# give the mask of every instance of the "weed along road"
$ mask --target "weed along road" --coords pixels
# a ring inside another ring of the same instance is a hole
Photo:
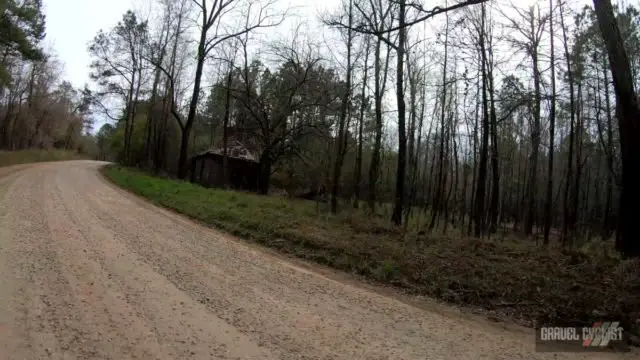
[[[637,352],[613,354],[597,353],[535,353],[533,330],[491,321],[437,304],[418,306],[399,295],[359,284],[348,276],[285,258],[193,222],[147,203],[107,182],[97,171],[103,163],[87,161],[35,164],[0,174],[0,359],[395,359],[598,359],[637,358]]]

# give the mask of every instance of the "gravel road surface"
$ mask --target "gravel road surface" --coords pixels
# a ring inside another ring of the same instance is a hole
[[[102,178],[97,169],[105,163],[87,161],[42,164],[0,169],[0,359],[358,359],[506,359],[597,359],[638,358],[638,354],[534,353],[533,330],[494,322],[425,300],[418,306],[392,291],[359,284],[356,280],[320,267],[290,260],[151,205],[115,187]]]

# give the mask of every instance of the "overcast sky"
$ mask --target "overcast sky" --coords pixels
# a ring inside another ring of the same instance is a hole
[[[46,19],[47,44],[51,46],[64,64],[66,79],[72,82],[78,88],[88,81],[88,66],[90,61],[87,50],[87,45],[100,28],[107,29],[114,25],[128,8],[132,8],[134,0],[110,0],[106,1],[84,0],[44,0]]]
[[[46,46],[54,52],[63,65],[64,74],[63,79],[69,81],[76,87],[81,88],[84,84],[89,82],[89,69],[90,59],[87,49],[89,43],[100,29],[109,30],[119,21],[127,10],[135,10],[142,14],[149,14],[150,4],[158,4],[157,0],[44,0],[47,25]],[[313,40],[317,41],[330,38],[337,34],[328,31],[319,24],[318,17],[319,13],[337,9],[342,0],[278,0],[278,5],[283,9],[289,7],[297,16],[288,18],[284,24],[276,29],[270,29],[274,36],[265,36],[265,40],[272,40],[277,36],[287,36],[296,24],[306,25],[307,29],[311,31]],[[443,6],[447,3],[451,4],[461,0],[420,0],[425,7]],[[498,0],[499,3],[512,3],[521,6],[528,6],[537,0]],[[567,0],[571,5],[580,7],[592,0]],[[440,16],[426,28],[431,28],[444,18]],[[326,47],[329,52],[342,51],[340,47]],[[548,6],[548,0],[539,0],[542,7]],[[98,123],[103,123],[105,119],[98,119]],[[415,30],[422,32],[419,28]],[[630,0],[634,2],[639,0]]]
[[[64,65],[65,78],[73,83],[76,87],[81,87],[88,79],[90,59],[87,50],[87,45],[100,29],[108,29],[114,26],[128,9],[141,9],[154,0],[110,0],[106,1],[88,0],[44,0],[47,24],[46,44],[52,48]],[[298,14],[303,17],[310,18],[310,22],[315,22],[317,13],[339,3],[339,0],[308,1],[304,0],[282,0],[282,4],[291,4]]]
[[[90,58],[87,51],[87,46],[90,41],[100,29],[108,29],[114,26],[121,18],[123,13],[129,9],[143,9],[148,8],[148,4],[154,3],[154,0],[109,0],[105,1],[93,0],[43,0],[47,19],[47,45],[52,48],[64,65],[65,74],[64,78],[72,82],[75,86],[80,87],[88,80]],[[341,0],[279,0],[282,6],[290,5],[300,17],[288,21],[299,23],[301,19],[308,24],[317,24],[317,14],[328,9],[336,9]],[[421,2],[427,6],[444,5],[446,0],[424,0]],[[534,2],[536,0],[511,0],[515,4],[525,6]],[[582,5],[590,2],[590,0],[568,0],[573,5]],[[285,31],[287,25],[276,30],[280,32]],[[541,1],[544,7],[548,1]]]

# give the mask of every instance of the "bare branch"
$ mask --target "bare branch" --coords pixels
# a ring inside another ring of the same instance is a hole
[[[205,55],[209,53],[214,48],[220,44],[230,39],[239,37],[259,28],[270,28],[280,26],[285,18],[287,13],[286,11],[277,16],[273,15],[267,14],[266,9],[275,3],[275,1],[270,1],[260,7],[257,18],[252,25],[250,21],[253,3],[250,4],[245,15],[245,19],[246,19],[244,27],[240,30],[231,32],[223,36],[219,36],[217,33],[205,42]],[[219,16],[221,11],[233,1],[230,0],[223,4],[225,6],[218,9],[218,16]],[[213,19],[214,22],[218,21],[221,17],[215,17]]]
[[[435,7],[430,10],[421,10],[421,15],[414,20],[406,21],[403,26],[394,26],[387,29],[377,29],[371,25],[369,14],[365,14],[357,5],[356,7],[364,16],[363,18],[369,23],[368,25],[362,24],[352,27],[352,30],[360,33],[374,35],[381,39],[389,45],[389,40],[384,38],[383,35],[400,30],[402,28],[407,28],[427,20],[437,15],[464,7],[483,3],[489,0],[467,0],[460,3],[450,6],[442,8],[443,7]],[[340,21],[334,21],[330,25],[348,28],[348,25]]]

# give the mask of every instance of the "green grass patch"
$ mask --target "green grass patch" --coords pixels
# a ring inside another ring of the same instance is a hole
[[[390,225],[387,219],[367,217],[363,212],[349,211],[333,216],[326,213],[323,205],[318,213],[315,202],[205,188],[186,182],[157,178],[138,171],[116,166],[106,166],[103,173],[116,184],[148,199],[154,203],[169,208],[227,232],[295,256],[363,276],[373,281],[393,285],[410,293],[431,296],[451,303],[475,306],[529,325],[562,322],[575,325],[588,325],[605,317],[623,321],[623,326],[634,326],[640,317],[640,261],[621,261],[602,252],[564,251],[560,249],[536,247],[533,243],[506,238],[502,240],[482,240],[405,232]]]
[[[0,167],[22,164],[40,162],[57,161],[74,160],[87,159],[87,157],[76,152],[63,150],[53,149],[51,150],[31,150],[9,151],[0,151]]]

